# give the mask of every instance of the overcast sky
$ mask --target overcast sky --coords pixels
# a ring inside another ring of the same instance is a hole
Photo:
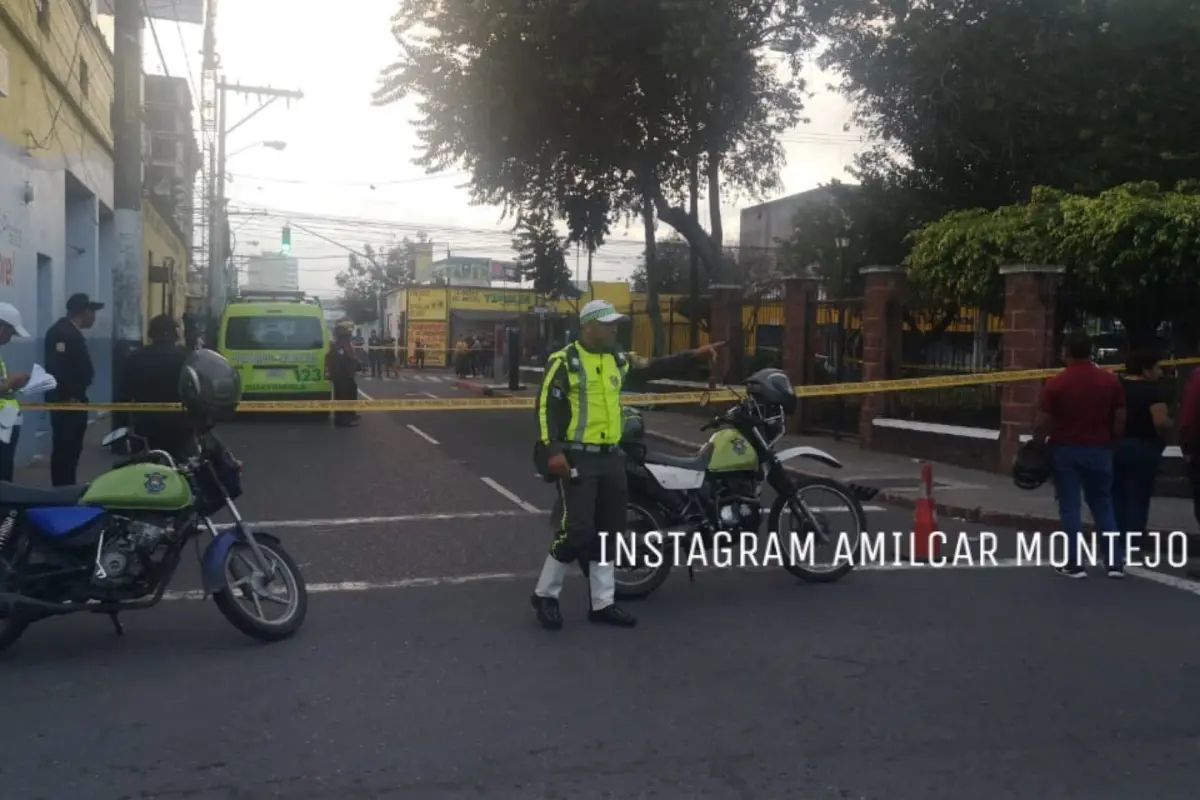
[[[426,229],[436,244],[435,253],[512,259],[510,222],[500,220],[499,209],[470,206],[460,174],[429,176],[411,163],[417,143],[409,122],[416,114],[411,102],[378,109],[369,102],[379,72],[398,52],[388,24],[398,0],[355,0],[335,5],[315,0],[243,0],[220,3],[216,42],[227,82],[301,90],[305,98],[288,106],[279,100],[229,137],[230,207],[240,212],[257,211],[261,215],[232,217],[238,254],[278,248],[282,225],[293,213],[293,252],[300,260],[302,289],[315,292],[336,293],[335,274],[345,266],[345,251],[295,227],[299,225],[355,249]],[[784,137],[789,162],[783,175],[787,195],[845,176],[845,168],[862,145],[855,133],[842,130],[851,115],[848,103],[824,88],[831,78],[813,67],[807,76],[816,95],[807,105],[811,122]],[[202,28],[156,20],[146,34],[145,71],[187,77],[198,97]],[[640,229],[616,230],[609,244],[597,252],[594,264],[595,280],[625,279],[636,265],[642,247]],[[739,209],[749,203],[729,197],[723,215],[726,244],[737,244]],[[254,100],[230,95],[229,116],[232,125],[255,107]],[[264,140],[283,140],[288,145],[282,153],[257,145]],[[111,32],[111,17],[101,22]]]

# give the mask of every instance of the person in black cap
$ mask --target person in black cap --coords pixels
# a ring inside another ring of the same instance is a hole
[[[148,326],[149,345],[131,355],[125,365],[125,388],[119,402],[144,403],[180,403],[179,384],[182,371],[190,350],[179,343],[179,326],[171,316],[164,314],[152,319]],[[179,461],[191,455],[191,429],[183,412],[147,412],[131,416],[133,432],[144,439],[147,449],[166,451]]]
[[[66,306],[67,314],[48,329],[45,340],[45,369],[56,379],[57,387],[46,394],[47,403],[88,403],[87,392],[94,378],[94,369],[83,332],[94,325],[96,312],[104,308],[104,304],[92,301],[87,294],[77,293],[69,298]],[[53,486],[69,486],[77,483],[76,473],[87,428],[88,415],[86,411],[51,411],[52,440],[51,467],[51,478]]]

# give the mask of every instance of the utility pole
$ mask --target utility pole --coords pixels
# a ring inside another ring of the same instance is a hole
[[[214,198],[211,215],[209,294],[210,313],[215,320],[223,309],[229,282],[226,272],[225,252],[228,248],[225,235],[226,205],[225,189],[227,136],[279,99],[298,100],[303,98],[303,93],[297,90],[281,90],[268,87],[249,86],[218,80],[216,86],[218,136],[215,151]],[[228,92],[255,97],[260,101],[260,105],[232,126],[228,125],[227,106],[227,96]]]
[[[113,399],[123,396],[125,383],[124,368],[129,356],[141,347],[143,339],[142,298],[142,228],[141,207],[143,191],[142,56],[142,29],[144,24],[140,0],[114,0],[114,93],[113,110],[114,158],[114,219],[117,242],[117,259],[112,269],[113,285],[112,313],[113,317]],[[114,429],[125,424],[124,414],[113,414]]]

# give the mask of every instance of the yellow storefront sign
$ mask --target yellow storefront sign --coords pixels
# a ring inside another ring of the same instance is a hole
[[[446,366],[447,348],[447,324],[443,322],[430,322],[412,321],[407,325],[407,357],[410,364],[415,363],[415,356],[417,341],[421,343],[425,358],[425,364],[432,366]]]
[[[538,305],[536,296],[533,292],[521,290],[464,288],[451,288],[449,291],[451,308],[456,311],[488,311],[518,313],[529,313]],[[553,301],[545,301],[544,307],[553,307]]]
[[[448,306],[447,299],[448,291],[444,288],[436,288],[434,289],[409,289],[407,295],[407,316],[409,320],[447,321]]]

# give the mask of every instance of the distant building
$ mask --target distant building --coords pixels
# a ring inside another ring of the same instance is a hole
[[[833,202],[833,193],[829,187],[820,187],[815,189],[784,197],[746,208],[740,212],[739,263],[764,263],[773,268],[775,264],[779,240],[788,238],[791,234],[796,215],[805,209]]]
[[[297,259],[277,253],[264,252],[260,255],[248,257],[246,263],[246,282],[240,287],[249,290],[272,291],[299,291],[299,272]]]
[[[480,257],[451,257],[435,262],[423,262],[418,260],[414,272],[415,282],[421,284],[441,282],[454,286],[479,287],[489,287],[493,281],[498,282],[504,281],[513,282],[520,280],[519,271],[515,263]]]

